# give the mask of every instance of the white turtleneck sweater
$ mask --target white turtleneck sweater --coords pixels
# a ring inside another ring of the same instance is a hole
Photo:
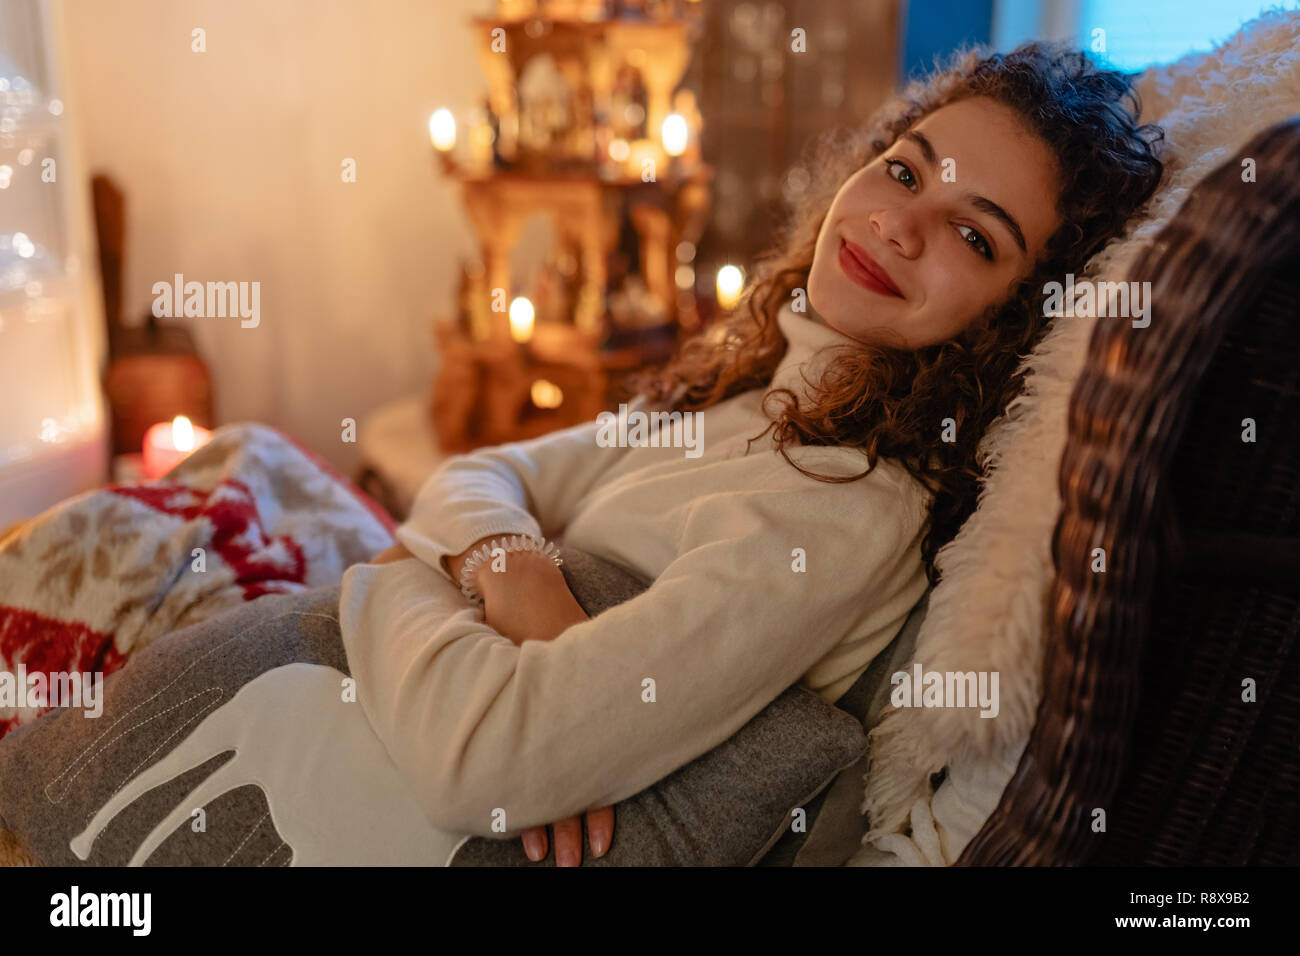
[[[930,498],[898,464],[883,461],[862,480],[833,484],[805,477],[783,459],[769,434],[746,451],[746,442],[769,424],[760,406],[765,390],[755,388],[700,412],[695,424],[702,448],[688,456],[683,435],[660,436],[659,447],[601,447],[599,421],[450,459],[427,480],[397,537],[416,557],[387,564],[353,566],[344,576],[341,606],[342,635],[363,710],[435,825],[462,833],[491,834],[494,809],[504,809],[510,832],[627,798],[722,743],[796,681],[834,702],[891,640],[927,586],[919,551]],[[552,641],[514,644],[488,627],[440,564],[442,556],[459,554],[485,535],[540,534],[621,565],[654,582],[644,593],[568,630]],[[852,340],[787,306],[777,318],[789,345],[770,384],[807,394],[804,376],[815,382],[833,347]],[[796,447],[787,450],[803,468],[819,474],[852,475],[866,467],[862,453],[843,447]]]

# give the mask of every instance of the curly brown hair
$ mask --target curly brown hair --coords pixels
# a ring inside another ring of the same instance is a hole
[[[787,347],[775,316],[798,289],[806,290],[818,234],[837,191],[850,175],[891,147],[901,134],[932,111],[961,99],[985,96],[1015,109],[1058,158],[1061,191],[1057,207],[1062,223],[1033,267],[1005,302],[989,310],[954,340],[913,350],[863,345],[838,348],[805,408],[790,389],[772,389],[763,405],[783,392],[787,400],[754,442],[773,429],[781,453],[794,468],[821,481],[854,481],[866,476],[882,456],[897,461],[932,493],[930,519],[922,550],[927,576],[937,583],[935,557],[975,508],[982,472],[977,452],[981,437],[1022,387],[1020,364],[1047,327],[1042,305],[1044,283],[1086,263],[1152,196],[1164,172],[1156,151],[1164,133],[1154,125],[1137,126],[1140,105],[1127,75],[1098,68],[1080,51],[1030,42],[1003,56],[976,48],[957,52],[947,68],[911,85],[883,107],[864,128],[834,130],[817,140],[811,183],[793,209],[778,247],[760,258],[739,310],[685,343],[671,363],[633,379],[633,388],[657,406],[683,411],[704,409],[743,391],[767,386]],[[786,451],[789,444],[849,446],[864,452],[866,468],[853,477],[817,475],[798,466]],[[938,441],[940,422],[955,419],[956,441]]]

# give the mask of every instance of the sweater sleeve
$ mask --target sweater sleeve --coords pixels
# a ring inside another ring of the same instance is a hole
[[[441,562],[442,556],[459,554],[480,538],[502,534],[555,535],[567,525],[577,506],[604,473],[626,454],[626,448],[600,445],[602,422],[600,418],[530,440],[481,449],[448,459],[421,487],[408,519],[397,531],[398,541],[433,569],[447,577]]]
[[[435,825],[451,830],[489,835],[494,810],[504,810],[510,833],[632,796],[731,736],[884,602],[897,599],[898,563],[915,543],[919,526],[911,507],[890,483],[863,481],[852,486],[808,481],[806,490],[736,492],[699,498],[686,518],[679,555],[645,592],[545,642],[529,641],[518,647],[488,628],[451,583],[418,560],[352,567],[345,576],[341,612],[344,643],[366,715]],[[850,503],[872,517],[869,534],[846,534],[845,512]],[[796,571],[795,548],[806,551],[806,571]]]

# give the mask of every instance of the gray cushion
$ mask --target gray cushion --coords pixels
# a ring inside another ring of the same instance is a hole
[[[867,759],[865,755],[838,775],[832,784],[808,809],[809,828],[803,833],[791,831],[763,861],[763,865],[824,866],[842,866],[860,847],[868,822],[861,809],[864,793]],[[892,674],[904,670],[914,651],[916,639],[928,608],[929,594],[928,590],[910,613],[898,635],[873,661],[854,685],[835,705],[859,718],[867,732],[878,722],[889,699]]]
[[[54,712],[0,740],[0,822],[40,864],[81,865],[69,845],[113,795],[163,760],[219,706],[266,672],[297,662],[349,673],[337,621],[338,586],[294,595],[268,596],[159,640],[105,682],[102,717],[88,720],[79,709]],[[598,861],[585,852],[584,865],[743,864],[757,860],[785,830],[792,808],[802,806],[864,752],[866,740],[858,721],[802,688],[787,691],[725,743],[616,807],[615,838],[608,854]],[[205,827],[197,832],[186,816],[147,857],[147,865],[285,865],[295,854],[276,827],[263,788],[247,781],[196,803],[204,809]],[[228,749],[136,797],[97,835],[84,862],[93,865],[127,864],[150,832],[198,786],[211,784],[234,753]],[[646,583],[610,564],[566,548],[564,573],[581,606],[593,615],[642,591]],[[552,865],[553,853],[541,864],[528,862],[518,839],[471,838],[456,854],[454,865]],[[274,734],[275,726],[249,729]]]

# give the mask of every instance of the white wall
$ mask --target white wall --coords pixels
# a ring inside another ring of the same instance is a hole
[[[182,272],[188,280],[261,282],[261,325],[244,330],[236,318],[188,319],[215,379],[218,423],[255,419],[286,429],[350,473],[356,447],[341,443],[339,423],[409,391],[427,392],[436,363],[429,326],[434,315],[452,310],[460,256],[474,253],[475,244],[455,186],[435,170],[426,124],[431,111],[444,104],[462,116],[486,90],[467,25],[468,17],[492,12],[491,0],[65,0],[70,82],[76,96],[85,169],[109,173],[126,194],[129,210],[123,313],[132,323],[152,308],[152,285]],[[358,182],[340,181],[343,158],[357,159]],[[207,53],[191,53],[191,30],[205,28]]]

